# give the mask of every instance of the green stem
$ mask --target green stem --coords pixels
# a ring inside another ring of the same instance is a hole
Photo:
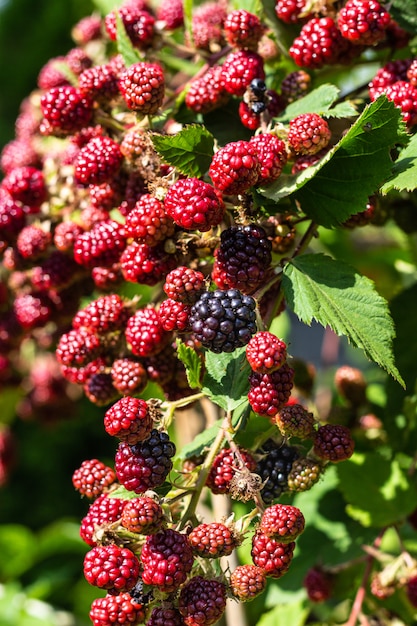
[[[207,478],[215,458],[223,445],[225,434],[228,428],[230,421],[230,417],[226,416],[220,429],[209,451],[201,468],[194,490],[184,514],[179,525],[179,531],[183,528],[191,517],[194,516],[202,491],[206,483]]]

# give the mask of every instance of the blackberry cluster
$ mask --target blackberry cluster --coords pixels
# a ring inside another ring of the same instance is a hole
[[[269,438],[256,452],[260,457],[257,465],[256,472],[265,483],[261,490],[261,496],[265,503],[270,503],[279,498],[281,494],[288,489],[288,477],[291,471],[293,463],[299,456],[296,448],[284,444],[280,444]]]
[[[215,353],[231,352],[247,344],[252,336],[256,331],[256,316],[255,312],[256,302],[251,296],[245,295],[236,289],[218,290],[203,293],[199,300],[192,307],[189,320],[190,326],[197,340],[206,348]]]

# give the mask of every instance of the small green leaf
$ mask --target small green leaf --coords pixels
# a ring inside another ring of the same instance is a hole
[[[201,375],[202,363],[201,359],[195,350],[191,347],[186,345],[179,339],[177,339],[177,355],[184,365],[186,369],[187,379],[189,384],[192,389],[201,387]]]
[[[329,325],[336,334],[346,336],[353,345],[363,350],[367,357],[381,366],[396,380],[404,385],[403,379],[394,363],[392,343],[395,335],[394,327],[386,300],[375,290],[373,282],[361,275],[351,266],[322,254],[308,254],[295,258],[285,266],[282,282],[285,297],[289,306],[303,322],[309,325],[314,319],[325,327]]]
[[[207,351],[205,363],[206,369],[205,375],[203,381],[203,391],[213,402],[227,411],[232,411],[247,401],[247,395],[249,388],[249,382],[248,378],[250,371],[250,367],[246,358],[246,348],[242,347],[231,353],[223,353],[217,354]]]
[[[375,193],[379,186],[391,173],[392,165],[390,150],[396,143],[406,143],[410,137],[406,133],[400,110],[384,96],[380,96],[376,101],[367,106],[360,116],[336,146],[316,165],[308,168],[296,176],[282,176],[270,186],[260,190],[261,194],[276,201],[290,194],[294,193],[304,212],[319,224],[329,228],[340,225],[352,215],[364,210],[369,197]]]
[[[152,141],[156,150],[165,162],[176,167],[183,175],[194,177],[202,177],[207,171],[210,165],[213,154],[214,137],[204,126],[195,124],[190,124],[175,135],[161,135],[154,132],[151,136]]]
[[[126,31],[126,29],[118,11],[117,10],[115,14],[116,22],[117,44],[118,51],[122,56],[126,67],[129,67],[134,64],[143,61],[143,58],[140,54],[137,48],[134,47]]]
[[[384,527],[400,522],[415,509],[415,504],[417,495],[415,487],[408,478],[406,472],[400,465],[397,459],[386,459],[374,451],[365,453],[355,453],[348,461],[338,464],[337,471],[340,482],[339,486],[348,505],[347,510],[348,514],[366,527]]]
[[[112,498],[116,498],[125,500],[129,500],[133,499],[137,497],[136,493],[130,490],[128,490],[123,486],[121,485],[109,493],[109,497]]]
[[[414,191],[417,187],[417,159],[416,155],[417,147],[417,135],[413,135],[409,143],[401,152],[399,157],[395,162],[392,169],[392,175],[382,187],[381,192],[385,195],[393,189],[400,191]]]
[[[288,105],[284,112],[275,119],[280,122],[286,123],[301,114],[310,113],[316,113],[325,117],[349,117],[357,115],[357,112],[353,105],[346,101],[332,108],[333,105],[339,97],[340,91],[335,85],[329,84],[323,84],[318,87],[303,97]]]

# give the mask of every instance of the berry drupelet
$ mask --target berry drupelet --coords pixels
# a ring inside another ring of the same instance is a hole
[[[206,348],[215,353],[226,352],[231,352],[247,344],[252,336],[256,331],[256,316],[255,312],[256,302],[251,296],[243,295],[238,289],[229,289],[225,291],[219,290],[203,293],[199,300],[192,306],[189,322],[196,339]]]

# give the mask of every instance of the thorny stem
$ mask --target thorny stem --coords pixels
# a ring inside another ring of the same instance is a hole
[[[360,586],[357,591],[348,621],[343,626],[356,626],[358,619],[362,612],[362,606],[365,598],[367,585],[373,566],[374,556],[368,555],[365,568]],[[382,540],[387,528],[383,528],[373,543],[373,547],[377,549],[380,547]]]

